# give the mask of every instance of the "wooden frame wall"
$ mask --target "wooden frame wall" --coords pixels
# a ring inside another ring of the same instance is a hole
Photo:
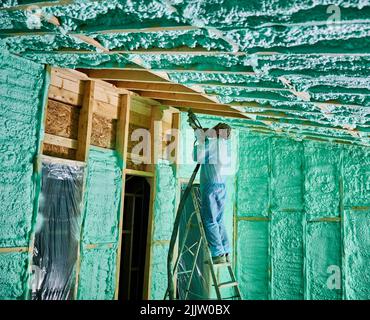
[[[115,149],[123,161],[121,203],[119,210],[119,239],[117,253],[116,284],[115,299],[118,299],[119,280],[122,240],[122,232],[125,186],[125,178],[127,174],[145,177],[150,185],[150,206],[144,281],[143,298],[147,300],[150,296],[150,289],[151,243],[156,180],[154,163],[161,155],[166,145],[162,140],[165,130],[179,127],[178,110],[173,108],[161,106],[157,101],[143,97],[122,88],[117,88],[112,84],[101,80],[91,79],[85,74],[76,70],[52,68],[45,119],[45,133],[42,143],[43,154],[50,156],[81,162],[87,164],[90,145],[95,145],[108,149]],[[151,133],[151,163],[138,167],[133,164],[133,159],[139,156],[132,152],[132,145],[129,140],[132,131],[137,128],[149,129]],[[77,298],[80,267],[80,252],[78,252],[75,294]],[[85,246],[86,250],[97,246],[92,244]],[[162,136],[158,136],[157,128],[162,129]]]

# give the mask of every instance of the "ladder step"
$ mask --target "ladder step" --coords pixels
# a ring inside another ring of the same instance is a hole
[[[221,299],[223,300],[233,299],[236,298],[241,299],[241,297],[237,295],[238,296],[234,296],[223,298]]]
[[[178,275],[183,274],[191,273],[192,271],[193,270],[189,270],[185,271],[177,272]]]
[[[227,282],[221,283],[217,285],[219,289],[220,288],[225,288],[229,287],[238,286],[238,282],[230,281],[231,282]]]
[[[212,263],[213,267],[230,267],[231,265],[231,263],[227,262],[223,262],[225,263],[220,263],[216,264]],[[205,262],[205,264],[209,264],[209,262]]]

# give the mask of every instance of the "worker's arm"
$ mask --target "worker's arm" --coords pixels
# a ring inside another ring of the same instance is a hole
[[[194,161],[199,163],[203,163],[205,158],[206,158],[207,153],[206,148],[206,136],[205,132],[201,129],[194,130],[196,139],[194,144],[193,153],[193,159]]]

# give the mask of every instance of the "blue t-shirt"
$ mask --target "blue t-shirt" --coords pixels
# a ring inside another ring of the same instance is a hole
[[[201,164],[200,180],[201,184],[210,183],[225,183],[226,178],[225,173],[225,168],[227,164],[228,166],[227,140],[220,138],[202,138],[200,134],[196,132],[197,142],[194,147],[193,155],[194,161],[195,161]]]

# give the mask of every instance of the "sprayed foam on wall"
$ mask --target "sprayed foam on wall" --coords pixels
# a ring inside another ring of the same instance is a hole
[[[254,300],[269,299],[269,266],[269,248],[268,244],[269,232],[269,225],[268,221],[261,222],[257,221],[247,221],[239,220],[237,227],[237,251],[238,249],[237,258],[237,276],[239,283],[239,287],[243,295],[243,299]],[[249,263],[244,262],[249,261]]]
[[[121,177],[121,171],[115,151],[111,150],[105,150],[95,147],[91,147],[88,162],[88,171],[86,185],[85,208],[83,242],[87,244],[106,243],[116,242],[118,238],[118,230],[119,210],[122,180]]]
[[[270,170],[269,165],[269,140],[267,137],[262,139],[248,135],[245,131],[241,131],[239,135],[240,138],[239,143],[240,148],[239,153],[239,170],[236,178],[237,192],[236,198],[237,200],[237,216],[268,216],[269,198],[269,174]]]
[[[111,300],[114,298],[116,274],[116,270],[117,246],[115,245],[112,247],[99,247],[91,249],[83,249],[79,281],[78,299],[83,300]]]
[[[344,260],[344,271],[345,297],[346,299],[369,300],[370,294],[370,271],[369,267],[370,263],[370,217],[369,219],[370,211],[368,208],[366,211],[346,210],[344,214]]]
[[[271,246],[272,250],[271,255],[272,270],[271,285],[271,298],[279,300],[284,299],[303,299],[304,295],[303,248],[303,214],[299,212],[273,212],[271,224]]]
[[[269,279],[269,297],[273,299],[365,299],[370,297],[368,289],[370,284],[368,273],[369,223],[369,153],[368,148],[311,141],[295,142],[288,139],[246,132],[241,128],[239,149],[240,159],[238,179],[251,172],[257,172],[262,163],[255,170],[256,162],[262,161],[267,167],[271,166],[270,180],[266,177],[267,189],[266,200],[269,192],[272,194],[270,212],[265,218],[261,214],[250,217],[238,217],[237,248],[237,272],[243,295],[250,299],[262,296],[252,294],[255,285],[259,288],[262,279]],[[244,188],[237,189],[237,209],[244,205],[243,195],[248,187],[255,193],[255,184],[241,184]],[[269,247],[268,260],[271,265],[271,280],[265,261],[260,263],[260,270],[256,265],[261,258],[266,256],[266,247]],[[257,153],[266,143],[266,139],[272,140],[257,159],[246,157],[249,153]],[[253,254],[258,258],[249,258],[249,248],[246,243],[256,243]],[[257,226],[251,228],[252,218]],[[266,228],[270,229],[266,238]],[[253,276],[256,283],[250,281]],[[246,141],[255,142],[249,145]],[[269,160],[266,154],[271,155]]]
[[[120,199],[122,183],[121,174],[122,165],[119,161],[115,151],[103,149],[96,147],[91,147],[89,152],[85,199],[85,210],[83,226],[82,244],[78,299],[91,299],[110,300],[114,298],[115,285],[116,281],[116,265],[118,241],[118,232]]]
[[[306,284],[306,298],[317,300],[334,300],[341,299],[342,295],[341,272],[340,273],[341,259],[341,227],[340,222],[309,222],[306,227]]]
[[[285,139],[273,139],[271,147],[272,153],[272,163],[271,186],[272,190],[271,199],[271,206],[272,210],[301,210],[302,208],[303,197],[302,186],[303,179],[302,168],[302,144],[294,141],[288,141]]]
[[[152,299],[163,299],[167,288],[167,256],[173,225],[175,215],[176,187],[176,182],[174,169],[167,160],[159,160],[155,167],[156,179],[156,194],[154,202],[154,215],[151,254],[152,258],[151,265],[151,276],[152,274],[150,293]]]
[[[33,175],[33,163],[37,150],[39,123],[41,117],[42,99],[42,91],[45,75],[43,66],[12,55],[4,51],[0,51],[0,161],[1,165],[0,182],[0,247],[28,246],[30,228],[33,209],[34,188]]]
[[[27,277],[26,273],[28,262],[28,253],[17,253],[0,253],[0,299],[5,300],[24,299],[25,292],[25,288],[24,284],[26,283]]]
[[[314,142],[306,141],[304,144],[304,158],[305,164],[304,169],[305,180],[304,184],[305,192],[304,196],[305,198],[304,204],[308,219],[311,219],[323,217],[332,217],[339,216],[339,202],[340,200],[339,187],[340,179],[339,181],[340,159],[340,148],[334,145],[324,145]]]

